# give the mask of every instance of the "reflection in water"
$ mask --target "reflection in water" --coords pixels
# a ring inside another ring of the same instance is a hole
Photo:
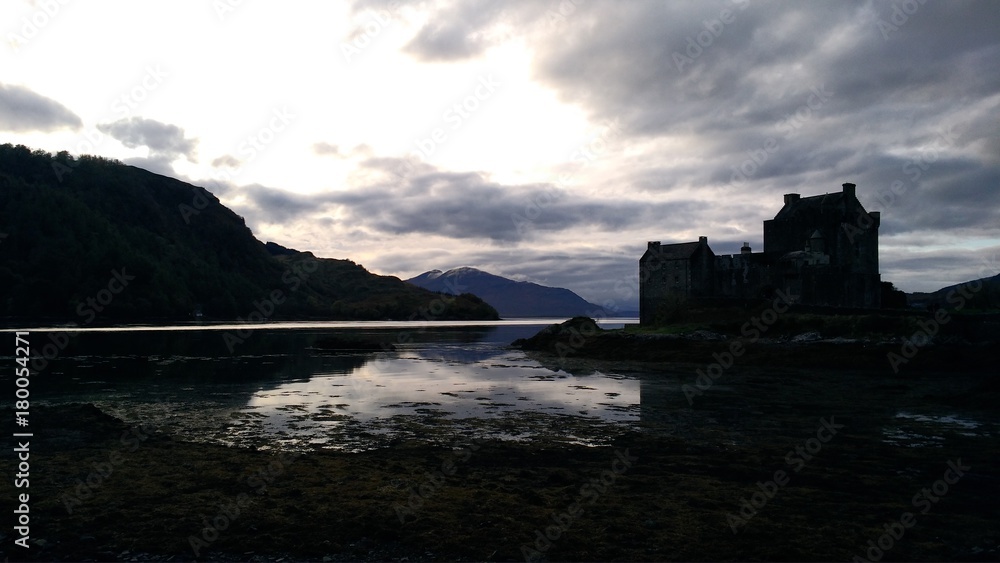
[[[592,445],[610,443],[623,432],[638,429],[716,448],[742,448],[770,444],[795,445],[815,429],[818,416],[836,415],[860,432],[897,447],[935,447],[952,440],[991,436],[999,426],[988,413],[954,416],[951,410],[937,411],[921,403],[905,407],[886,400],[882,383],[863,374],[767,369],[733,369],[689,404],[682,386],[694,384],[696,367],[601,363],[579,360],[563,362],[510,349],[510,341],[535,334],[544,324],[499,324],[483,327],[424,326],[413,328],[345,327],[254,330],[251,336],[230,351],[225,343],[223,330],[85,332],[77,336],[32,379],[32,402],[55,404],[89,402],[130,422],[144,422],[181,438],[263,448],[327,448],[354,452],[411,441],[448,444],[461,437],[564,442]],[[324,339],[394,344],[381,353],[333,352],[316,345]],[[912,382],[908,394],[919,397],[941,394],[934,380]],[[43,332],[32,332],[33,348],[48,338]]]
[[[348,374],[316,374],[307,381],[290,382],[255,393],[244,410],[253,413],[232,429],[232,441],[278,442],[290,445],[302,440],[337,447],[355,446],[358,439],[350,432],[408,437],[399,423],[406,418],[409,425],[450,427],[455,431],[463,430],[489,433],[511,439],[533,437],[541,430],[552,431],[553,417],[584,417],[605,423],[632,422],[638,419],[639,388],[637,380],[607,375],[589,377],[584,380],[553,372],[515,352],[502,353],[484,361],[465,362],[444,360],[435,352],[426,357],[420,350],[402,350],[398,357],[372,361]],[[538,420],[549,419],[543,428],[533,428],[528,413]],[[490,420],[502,422],[503,429],[490,428]]]
[[[944,443],[946,434],[952,432],[962,436],[970,437],[991,435],[981,431],[973,432],[980,428],[981,424],[975,421],[953,415],[946,415],[936,416],[915,414],[907,412],[898,412],[895,417],[894,424],[887,426],[883,429],[883,442],[893,445],[905,447],[941,447]]]
[[[265,448],[323,447],[356,451],[412,439],[451,442],[457,433],[513,439],[547,438],[586,444],[606,443],[611,432],[638,421],[639,385],[636,379],[598,372],[579,378],[544,366],[505,346],[512,341],[538,332],[540,324],[484,327],[422,327],[418,329],[354,329],[258,330],[230,352],[220,331],[81,332],[60,356],[50,361],[36,391],[48,403],[89,402],[127,420],[140,420],[186,438]],[[396,350],[374,353],[329,352],[317,346],[317,341],[330,337],[393,344]]]

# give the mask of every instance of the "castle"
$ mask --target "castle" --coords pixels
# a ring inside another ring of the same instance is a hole
[[[878,262],[878,232],[880,213],[866,211],[856,196],[856,184],[845,183],[841,192],[802,198],[799,194],[784,194],[784,205],[774,218],[763,222],[763,252],[753,252],[746,242],[738,255],[716,255],[709,246],[707,237],[699,237],[699,241],[673,244],[650,242],[640,261],[640,324],[650,324],[682,303],[693,300],[709,303],[772,297],[779,292],[801,305],[860,308],[878,308],[880,304],[880,278]]]

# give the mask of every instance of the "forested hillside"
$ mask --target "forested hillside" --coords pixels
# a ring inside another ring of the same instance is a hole
[[[198,310],[210,319],[246,318],[256,311],[269,318],[387,319],[432,318],[496,318],[496,311],[474,296],[446,297],[411,286],[394,277],[374,275],[350,260],[318,259],[311,254],[293,251],[273,257],[239,217],[205,189],[107,159],[86,156],[76,159],[65,153],[55,155],[10,144],[0,146],[0,317],[52,318],[78,322],[190,318]]]

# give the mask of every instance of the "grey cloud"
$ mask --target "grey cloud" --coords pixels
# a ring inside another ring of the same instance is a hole
[[[241,161],[233,156],[228,154],[216,158],[211,162],[211,166],[217,168],[222,167],[237,168],[241,165]]]
[[[342,156],[338,146],[325,142],[316,142],[312,147],[314,154],[322,156],[330,155],[331,156]]]
[[[1000,245],[981,249],[949,250],[940,250],[922,253],[918,256],[906,255],[888,257],[881,260],[882,279],[893,282],[897,287],[905,291],[932,291],[957,283],[1000,275]]]
[[[446,22],[435,22],[422,28],[408,46],[410,51],[425,60],[453,60],[467,58],[482,52],[483,48],[483,43],[470,37],[468,30]]]
[[[697,229],[709,237],[716,252],[733,252],[741,239],[759,244],[760,220],[773,217],[784,193],[815,194],[839,190],[841,182],[854,182],[867,209],[882,211],[883,261],[888,280],[919,284],[917,269],[941,267],[942,276],[964,274],[936,254],[926,262],[902,260],[896,254],[908,241],[940,240],[956,233],[980,240],[1000,238],[1000,72],[1000,12],[992,1],[916,2],[913,14],[895,14],[900,2],[798,3],[784,1],[628,2],[467,2],[455,0],[431,5],[424,26],[403,49],[426,61],[455,61],[481,56],[511,29],[532,51],[532,79],[553,90],[564,103],[581,108],[593,124],[617,120],[623,131],[620,144],[627,150],[641,145],[648,154],[631,162],[624,155],[607,155],[625,161],[612,197],[597,199],[566,193],[528,217],[531,201],[551,185],[499,185],[481,174],[449,172],[384,156],[364,161],[365,172],[382,172],[387,179],[345,191],[271,203],[276,212],[299,216],[338,207],[351,223],[382,233],[427,233],[464,241],[491,240],[496,265],[532,263],[530,274],[542,279],[549,271],[567,287],[597,295],[602,281],[633,271],[645,241],[635,241],[620,258],[565,251],[588,273],[575,279],[558,260],[525,248],[540,239],[552,244],[628,229],[659,238]],[[383,0],[359,0],[355,9],[380,8]],[[528,230],[518,232],[511,215],[529,218]],[[553,11],[569,4],[572,8],[554,18]],[[906,192],[893,195],[889,189],[898,183]],[[501,255],[511,248],[526,255]],[[464,262],[457,250],[452,264]],[[736,182],[735,170],[748,171]],[[609,244],[626,242],[608,236]]]
[[[582,104],[594,119],[619,119],[630,138],[690,135],[704,151],[699,157],[710,164],[700,170],[665,167],[653,183],[645,172],[635,172],[640,185],[669,194],[672,184],[722,186],[735,195],[760,191],[769,199],[784,192],[821,193],[845,180],[857,182],[862,199],[904,181],[910,192],[883,211],[884,233],[962,228],[982,236],[996,236],[999,164],[986,147],[995,147],[1000,76],[993,70],[1000,62],[1000,14],[990,2],[925,3],[885,37],[878,26],[892,17],[895,3],[792,4],[787,2],[717,3],[581,3],[578,17],[568,19],[565,29],[536,46],[535,77],[559,91],[564,101]],[[727,7],[734,21],[703,37],[708,46],[691,45]],[[916,178],[913,157],[937,146],[941,154]],[[753,171],[744,182],[732,183],[734,169],[744,164]],[[771,138],[777,148],[761,163],[752,160]],[[959,132],[950,145],[938,139],[942,128]],[[673,59],[674,54],[695,55],[679,70]],[[825,100],[814,96],[817,89],[831,93]],[[977,155],[966,157],[965,146],[973,146]]]
[[[151,154],[165,157],[172,161],[183,156],[191,161],[195,160],[196,139],[185,138],[184,130],[177,126],[163,123],[150,119],[134,117],[113,122],[98,125],[98,129],[118,140],[127,147],[134,148],[145,146],[150,149]]]
[[[52,131],[64,128],[76,130],[82,128],[82,120],[73,112],[55,100],[41,95],[25,87],[0,83],[0,130],[16,132],[31,131]]]
[[[444,172],[425,164],[414,164],[401,159],[380,158],[367,160],[364,166],[387,173],[391,180],[345,190],[303,195],[258,185],[245,186],[239,189],[249,202],[240,212],[258,222],[277,223],[317,216],[339,208],[346,224],[392,235],[421,233],[466,240],[487,240],[503,246],[533,240],[542,234],[573,233],[585,238],[593,233],[619,230],[633,226],[637,222],[658,223],[667,217],[682,216],[695,220],[706,219],[710,207],[697,200],[652,203],[639,200],[599,199],[577,195],[547,184],[505,185],[494,182],[475,172]]]
[[[226,189],[226,195],[241,194],[251,203],[232,206],[235,211],[248,218],[249,222],[270,223],[286,223],[310,217],[322,209],[325,203],[322,196],[313,196],[299,194],[256,184]]]
[[[457,61],[482,55],[487,49],[507,38],[502,29],[522,29],[526,23],[539,21],[550,8],[545,2],[504,0],[478,0],[474,1],[447,3],[434,13],[403,49],[420,60],[435,62]],[[371,1],[357,3],[356,8],[360,6],[374,6]]]
[[[673,214],[697,215],[699,205],[695,202],[675,203],[650,203],[617,199],[603,200],[576,195],[547,184],[503,185],[488,180],[479,173],[455,173],[438,171],[424,165],[424,169],[413,175],[405,176],[399,181],[373,185],[360,189],[332,194],[327,201],[349,206],[349,212],[355,221],[388,233],[422,232],[460,239],[489,239],[502,244],[532,239],[539,232],[598,231],[622,229],[644,219],[651,221]],[[368,166],[399,174],[407,165],[397,159],[383,159],[368,161]]]
[[[1000,22],[1000,16],[990,3],[926,4],[886,41],[878,31],[877,20],[891,15],[891,4],[794,4],[774,2],[652,3],[631,3],[581,3],[578,14],[569,19],[562,33],[550,35],[536,46],[535,76],[559,91],[566,102],[582,104],[597,119],[619,118],[631,134],[658,136],[686,132],[723,134],[729,142],[723,155],[755,147],[752,138],[775,134],[774,128],[808,103],[812,87],[822,87],[834,93],[805,125],[828,144],[857,148],[851,135],[874,119],[899,128],[955,105],[956,84],[962,84],[962,95],[973,98],[995,94],[1000,86],[1000,75],[990,71],[1000,54],[994,30]],[[718,18],[725,8],[731,11],[732,24],[722,25]],[[891,116],[907,106],[912,108],[908,119]],[[690,59],[679,71],[673,55]],[[697,44],[698,36],[705,33],[706,48]],[[822,121],[835,122],[837,129],[824,127]],[[939,24],[954,33],[942,33]]]

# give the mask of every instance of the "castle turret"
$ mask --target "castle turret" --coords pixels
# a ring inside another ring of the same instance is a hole
[[[820,231],[817,228],[812,234],[808,240],[807,245],[809,251],[813,252],[824,253],[824,239]]]

